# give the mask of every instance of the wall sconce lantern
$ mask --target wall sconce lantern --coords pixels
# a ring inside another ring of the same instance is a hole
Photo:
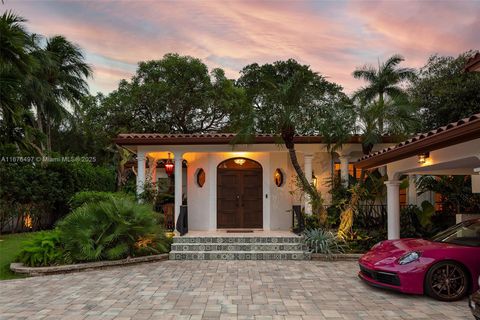
[[[284,183],[284,175],[281,169],[277,168],[274,173],[274,180],[275,184],[277,187],[281,187]]]
[[[429,152],[424,152],[426,153],[422,153],[418,155],[418,163],[421,164],[425,164],[427,160],[428,157],[429,159]]]
[[[170,158],[170,153],[168,153],[168,158],[165,163],[165,171],[168,176],[172,176],[174,171],[174,165]]]
[[[317,187],[317,185],[318,181],[316,176],[315,175],[313,171],[312,174],[312,182],[315,188]]]

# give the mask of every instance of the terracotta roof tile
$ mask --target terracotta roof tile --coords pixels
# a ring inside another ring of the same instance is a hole
[[[446,137],[455,130],[469,126],[475,126],[475,130],[478,127],[480,133],[480,112],[471,116],[435,129],[425,133],[420,133],[409,139],[399,143],[393,147],[389,147],[363,157],[358,160],[358,165],[363,166],[367,160],[371,162],[377,157],[385,155],[387,153],[400,153],[401,149],[412,145],[417,144],[423,148],[428,148],[428,141],[444,136]],[[464,137],[467,139],[476,139],[476,134]],[[429,151],[433,150],[425,150],[417,150],[419,153]]]

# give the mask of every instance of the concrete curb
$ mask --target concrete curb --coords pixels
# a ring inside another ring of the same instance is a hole
[[[23,265],[23,263],[11,263],[10,268],[13,272],[26,275],[33,276],[67,273],[106,268],[116,266],[126,266],[134,264],[167,260],[169,256],[166,252],[165,254],[154,255],[130,258],[120,260],[106,261],[102,261],[85,263],[65,265],[42,267],[28,267]]]
[[[357,261],[364,254],[336,254],[328,255],[324,254],[312,253],[311,258],[311,260],[324,261]]]

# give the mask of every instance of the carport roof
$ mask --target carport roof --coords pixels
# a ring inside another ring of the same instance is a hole
[[[419,154],[436,150],[464,142],[480,138],[480,112],[467,118],[449,124],[428,132],[419,134],[394,146],[386,148],[377,152],[372,153],[359,159],[355,167],[368,169],[384,165],[388,163],[404,159]]]

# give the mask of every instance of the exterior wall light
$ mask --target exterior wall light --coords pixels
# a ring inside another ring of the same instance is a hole
[[[422,153],[418,155],[418,163],[421,164],[425,164],[427,160],[428,157],[429,159],[429,152],[424,152],[426,153]]]
[[[238,158],[234,159],[234,162],[239,165],[242,166],[246,161],[245,159],[241,158]]]
[[[312,182],[315,188],[317,187],[317,185],[318,181],[316,176],[315,175],[313,171],[312,174]]]
[[[168,153],[168,158],[165,163],[165,171],[168,176],[172,176],[174,171],[174,165],[170,158],[170,153]]]

